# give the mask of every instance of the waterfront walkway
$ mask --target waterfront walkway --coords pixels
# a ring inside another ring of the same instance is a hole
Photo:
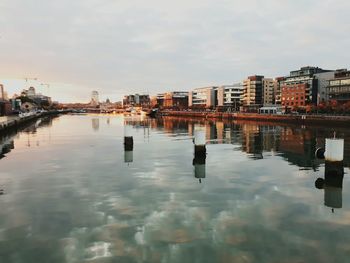
[[[185,117],[195,117],[209,119],[219,119],[242,120],[262,121],[273,122],[277,122],[292,123],[302,125],[314,124],[321,125],[331,125],[346,126],[350,126],[350,116],[342,116],[322,115],[318,115],[300,114],[296,115],[290,114],[268,114],[246,113],[235,113],[213,112],[207,112],[185,111],[161,111],[160,114],[164,116]]]

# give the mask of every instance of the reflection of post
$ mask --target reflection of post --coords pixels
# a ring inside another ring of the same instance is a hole
[[[124,126],[124,159],[125,163],[128,163],[133,162],[133,140],[132,131],[132,127],[126,124]]]
[[[317,156],[325,159],[325,179],[321,178],[318,178],[315,183],[316,188],[320,189],[324,189],[324,202],[325,206],[332,208],[332,212],[334,212],[334,208],[342,208],[342,191],[344,172],[343,158],[344,152],[344,139],[338,139],[335,138],[331,139],[326,139],[326,144],[324,154],[320,148],[316,154]]]
[[[205,168],[206,161],[206,157],[201,156],[197,157],[195,156],[194,160],[193,158],[193,162],[194,168],[195,178],[199,179],[199,183],[203,182],[200,180],[203,179],[206,177],[206,166]]]
[[[133,161],[133,146],[131,145],[126,145],[125,143],[124,148],[124,162],[127,163],[132,163]]]
[[[201,179],[205,178],[206,174],[205,164],[206,162],[206,137],[205,128],[203,127],[195,127],[194,136],[194,145],[195,143],[194,156],[193,163],[195,170],[195,178],[199,178],[199,183],[201,183]]]
[[[325,162],[325,179],[321,178],[318,178],[315,183],[316,188],[320,189],[324,189],[324,202],[325,206],[332,208],[332,212],[334,212],[334,208],[342,208],[342,189],[343,185],[344,167],[338,163],[330,162]]]
[[[99,118],[92,118],[92,127],[94,131],[98,131],[99,129]]]

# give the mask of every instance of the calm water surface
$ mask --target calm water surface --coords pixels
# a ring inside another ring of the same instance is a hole
[[[1,137],[0,174],[0,188],[5,191],[0,197],[0,263],[14,263],[145,262],[258,262],[350,262],[350,182],[349,178],[350,154],[350,132],[345,129],[337,129],[337,135],[345,140],[345,175],[338,187],[315,188],[316,179],[325,177],[325,165],[313,156],[316,146],[324,146],[324,138],[333,135],[333,129],[279,126],[249,122],[220,122],[170,118],[154,120],[119,116],[69,115],[49,120],[43,120],[16,134],[11,134]],[[198,125],[205,127],[207,140],[207,156],[205,163],[194,161],[193,130]],[[124,123],[131,126],[134,139],[134,151],[124,151],[123,139]]]

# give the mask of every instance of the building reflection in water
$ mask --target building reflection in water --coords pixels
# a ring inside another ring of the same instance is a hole
[[[324,193],[324,205],[331,208],[333,213],[335,208],[342,208],[342,190],[343,186],[344,168],[343,163],[335,162],[327,162],[326,160],[325,167],[325,178],[318,178],[315,182],[315,187],[318,189],[323,189]]]
[[[99,118],[93,118],[91,119],[92,123],[92,127],[94,131],[98,131],[99,129]]]
[[[132,117],[125,117],[124,120],[124,125],[128,125],[133,127],[134,129],[138,130],[142,129],[143,130],[144,138],[146,138],[148,139],[150,135],[150,132],[151,122],[157,121],[154,119],[146,118],[139,116],[134,116]],[[152,126],[157,126],[158,125],[154,125]]]
[[[14,143],[13,136],[5,136],[1,138],[0,139],[0,159],[1,159],[7,156],[5,155],[10,152],[10,151],[14,149]]]
[[[47,118],[42,118],[30,124],[24,128],[21,132],[22,136],[24,135],[27,136],[27,140],[26,145],[29,147],[31,147],[33,143],[32,140],[36,137],[32,137],[37,133],[37,129],[40,127],[51,127],[52,125],[52,121],[55,117],[45,117]],[[19,134],[17,130],[10,130],[0,137],[0,159],[1,159],[7,156],[5,155],[9,153],[15,148],[14,138],[19,135]],[[36,146],[40,146],[40,143],[38,139],[36,139],[35,144]],[[49,138],[49,142],[50,140],[52,138]]]
[[[206,138],[207,144],[231,144],[243,152],[247,153],[248,158],[258,160],[272,155],[276,155],[280,156],[291,164],[300,167],[300,169],[312,169],[317,171],[322,162],[314,157],[314,153],[316,149],[316,145],[323,142],[325,137],[329,135],[326,130],[328,128],[308,127],[308,128],[290,124],[286,125],[282,123],[276,124],[263,122],[247,121],[217,120],[219,121],[197,118],[171,117],[163,116],[165,117],[154,119],[134,119],[128,118],[127,123],[137,129],[151,129],[161,131],[172,136],[184,135],[193,137],[195,125],[200,125],[204,127],[206,131]],[[345,166],[350,165],[350,146],[346,146],[345,151],[344,162]],[[344,136],[349,133],[343,131]],[[330,126],[329,130],[333,129]],[[350,142],[350,139],[346,141]]]

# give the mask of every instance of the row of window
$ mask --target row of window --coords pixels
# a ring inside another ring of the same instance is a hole
[[[288,100],[288,101],[291,100],[291,101],[296,100],[305,100],[305,97],[282,97],[282,99],[283,101]]]
[[[348,87],[333,87],[329,88],[329,92],[331,93],[344,92],[350,92],[350,86],[346,86]]]
[[[306,105],[305,102],[287,102],[283,103],[282,101],[282,105],[285,106],[305,106]]]

